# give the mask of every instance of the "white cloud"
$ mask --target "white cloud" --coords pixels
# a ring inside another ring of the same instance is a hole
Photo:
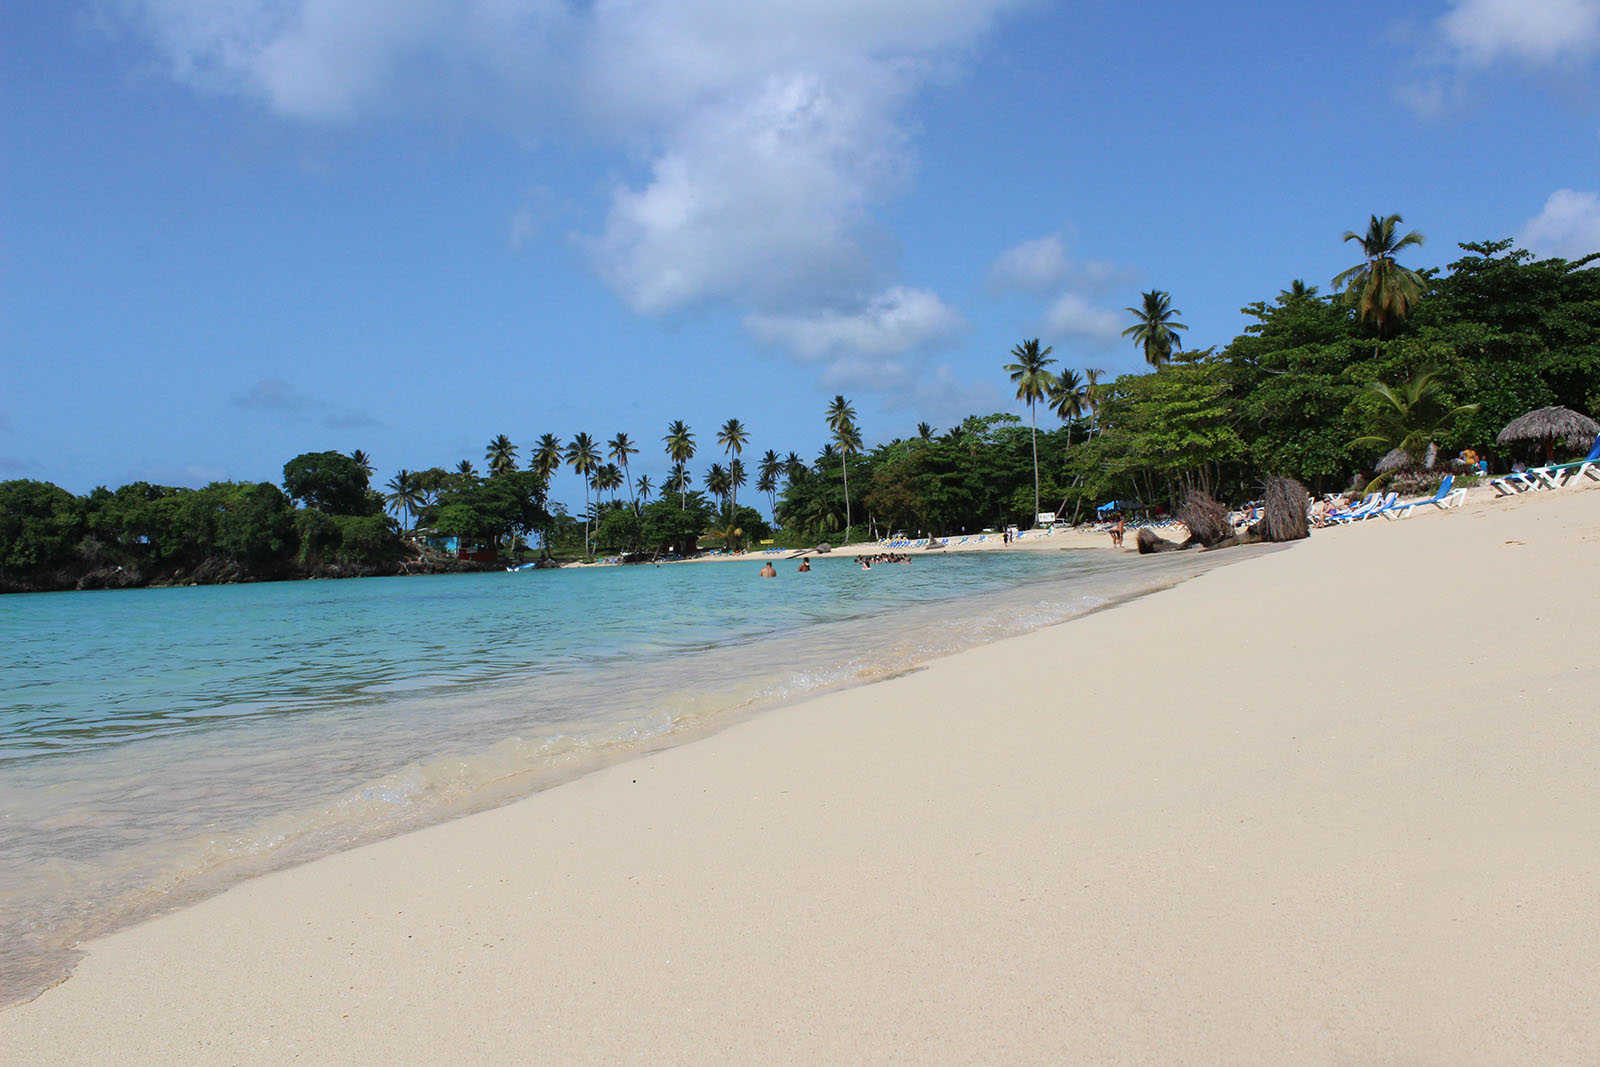
[[[747,329],[766,342],[778,344],[806,362],[844,355],[881,358],[897,356],[950,336],[965,326],[961,315],[927,290],[893,287],[852,312],[825,310],[796,315],[750,315],[746,320]]]
[[[915,165],[903,112],[918,89],[941,76],[1002,12],[1029,0],[766,0],[644,0],[589,4],[563,0],[101,0],[153,41],[173,78],[205,90],[243,95],[294,121],[328,124],[393,114],[494,123],[520,137],[579,133],[629,150],[641,176],[615,183],[600,232],[579,239],[599,274],[636,310],[659,312],[731,298],[764,310],[781,310],[857,290],[879,276],[888,245],[872,222],[871,210],[898,189]],[[511,224],[512,245],[526,239],[530,225],[520,213]]]
[[[1077,289],[1100,292],[1134,283],[1141,275],[1136,268],[1095,260],[1075,260],[1069,257],[1061,234],[1057,233],[1020,243],[1002,253],[990,267],[989,288],[994,292],[1016,291],[1043,296],[1065,285]]]
[[[1083,296],[1073,292],[1065,292],[1054,301],[1044,314],[1043,327],[1050,335],[1064,335],[1068,338],[1086,342],[1098,349],[1109,349],[1119,340],[1126,323],[1119,312],[1091,305]]]
[[[1600,194],[1563,188],[1551,194],[1540,214],[1525,224],[1518,236],[1518,244],[1540,255],[1577,259],[1600,251]]]
[[[1460,60],[1474,67],[1488,67],[1502,58],[1510,58],[1536,68],[1581,59],[1600,50],[1600,0],[1454,0],[1453,9],[1441,17],[1438,24],[1445,40]]]
[[[1002,253],[992,265],[990,273],[990,287],[999,292],[1016,290],[1032,293],[1043,293],[1055,288],[1065,280],[1069,268],[1061,236],[1057,233],[1018,244]]]

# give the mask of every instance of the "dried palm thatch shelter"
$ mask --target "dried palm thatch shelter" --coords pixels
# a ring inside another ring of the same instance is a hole
[[[1234,531],[1227,508],[1208,494],[1197,490],[1189,490],[1176,513],[1176,518],[1190,531],[1185,545],[1211,546],[1233,535]]]
[[[1250,528],[1250,533],[1266,542],[1280,542],[1306,538],[1309,534],[1308,513],[1310,498],[1307,489],[1297,480],[1275,476],[1268,478],[1266,483],[1262,518]]]
[[[1546,463],[1553,462],[1555,443],[1562,440],[1570,449],[1580,452],[1588,449],[1600,433],[1600,424],[1588,416],[1561,406],[1550,406],[1530,412],[1512,421],[1496,436],[1496,443],[1503,444],[1530,441],[1543,443]]]

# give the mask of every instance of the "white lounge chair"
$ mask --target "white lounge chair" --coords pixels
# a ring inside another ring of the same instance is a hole
[[[1466,489],[1453,489],[1454,474],[1445,475],[1433,497],[1410,502],[1394,504],[1382,511],[1386,519],[1408,518],[1413,510],[1426,505],[1433,505],[1443,510],[1460,503],[1465,499]]]

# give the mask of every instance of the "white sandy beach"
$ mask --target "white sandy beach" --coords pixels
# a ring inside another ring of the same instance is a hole
[[[92,943],[72,978],[32,1002],[0,1013],[0,1063],[476,1062],[497,1063],[1600,1063],[1600,667],[1592,620],[1600,583],[1600,485],[1342,528],[1083,619],[950,657],[895,679],[798,704],[498,809],[249,882],[207,902]]]

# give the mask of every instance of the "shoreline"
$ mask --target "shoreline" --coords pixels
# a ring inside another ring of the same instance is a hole
[[[544,1059],[1057,1061],[1075,1059],[1585,1061],[1600,1049],[1588,986],[1600,946],[1600,911],[1589,888],[1600,875],[1599,737],[1591,721],[1596,675],[1582,642],[1600,573],[1589,555],[1600,538],[1600,491],[1581,489],[1315,533],[1310,542],[1061,624],[938,659],[907,674],[768,711],[709,737],[616,765],[509,805],[256,879],[200,904],[94,942],[71,980],[0,1015],[0,1051],[33,1062],[461,1056],[539,1049]],[[1173,670],[1117,669],[1155,661]]]

